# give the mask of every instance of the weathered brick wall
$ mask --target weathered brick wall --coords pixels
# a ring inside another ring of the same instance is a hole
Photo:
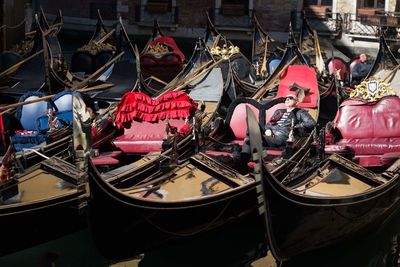
[[[179,9],[179,24],[185,26],[189,28],[198,27],[205,27],[207,20],[206,15],[206,11],[208,11],[210,7],[214,7],[214,0],[189,1],[187,0],[177,0],[176,2]]]
[[[59,8],[60,9],[61,9],[64,16],[79,17],[81,17],[88,18],[90,14],[89,11],[90,6],[90,2],[88,1],[72,0],[65,1],[43,0],[38,0],[38,5],[42,7],[46,14],[47,13],[52,14],[56,14]]]
[[[292,10],[296,10],[297,6],[297,0],[269,0],[267,1],[263,0],[254,0],[254,9],[259,20],[264,29],[268,31],[281,31],[279,32],[287,31],[290,19],[290,15]]]
[[[65,1],[43,0],[38,0],[38,6],[42,6],[43,10],[47,13],[52,14],[56,14],[59,8],[61,9],[64,16],[78,17],[83,18],[90,18],[90,11],[91,13],[90,7],[92,3],[99,4],[113,4],[112,6],[116,9],[116,0],[97,0],[93,1],[71,0]]]

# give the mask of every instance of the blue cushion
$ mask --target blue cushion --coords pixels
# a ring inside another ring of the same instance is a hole
[[[38,145],[46,141],[47,135],[42,135],[35,131],[33,134],[29,134],[17,133],[15,135],[11,136],[11,140],[13,144],[15,149],[17,152],[23,150],[23,148],[30,148]]]
[[[49,107],[48,101],[41,101],[39,102],[33,103],[21,106],[17,109],[16,114],[17,118],[20,120],[22,127],[26,130],[32,131],[36,130],[36,120],[38,117],[46,114]],[[20,97],[19,102],[25,102],[39,98],[45,96],[42,92],[29,92]]]

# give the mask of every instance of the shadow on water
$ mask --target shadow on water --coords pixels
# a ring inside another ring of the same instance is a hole
[[[364,267],[400,267],[399,255],[400,249],[399,245],[400,239],[400,212],[398,212],[378,229],[365,236],[325,249],[302,255],[281,264],[276,264],[271,256],[266,257],[268,251],[264,242],[264,235],[261,220],[257,222],[239,221],[190,239],[170,241],[158,247],[148,250],[142,255],[132,255],[132,260],[118,263],[104,258],[96,249],[88,229],[83,230],[56,240],[0,258],[0,267],[48,267],[52,266],[61,267],[101,267],[105,266],[122,267],[158,267],[203,266],[212,267],[216,266],[233,267],[247,266],[258,267],[299,267],[306,266],[331,267],[335,266]],[[118,246],[130,246],[130,244],[114,244]],[[132,251],[137,250],[132,246]]]
[[[194,239],[176,242],[171,242],[151,251],[145,253],[143,259],[139,262],[139,267],[162,266],[241,266],[251,266],[250,263],[259,258],[264,257],[267,253],[267,249],[264,242],[264,237],[261,223],[257,224],[244,221],[239,221],[221,228],[208,232]]]
[[[371,230],[368,234],[328,248],[299,256],[287,262],[281,264],[280,267],[300,267],[304,266],[311,267],[335,267],[339,266],[364,267],[400,267],[400,211],[397,212],[383,224],[376,229]]]

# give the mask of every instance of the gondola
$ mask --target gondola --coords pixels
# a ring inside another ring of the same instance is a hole
[[[273,85],[278,77],[283,73],[288,66],[295,64],[302,64],[306,66],[313,66],[307,57],[302,52],[295,39],[293,28],[290,23],[288,38],[285,50],[282,56],[276,64],[271,65],[274,69],[263,83],[259,87],[257,91],[252,96],[252,98],[270,98],[276,96],[276,90]],[[318,83],[320,96],[319,113],[319,122],[322,126],[328,121],[333,119],[340,103],[343,99],[345,94],[342,90],[338,80],[335,76],[329,77],[328,81],[324,80],[321,76],[320,72],[318,72]]]
[[[186,62],[186,58],[177,45],[173,37],[164,35],[156,19],[153,28],[153,32],[149,40],[146,45],[140,53],[141,81],[144,90],[150,95],[156,94],[160,90],[167,84],[173,80],[182,70]]]
[[[86,218],[83,214],[83,209],[86,205],[88,196],[86,185],[87,172],[83,169],[79,163],[82,159],[82,153],[76,150],[69,144],[74,144],[74,148],[80,147],[80,140],[75,136],[80,136],[81,132],[74,133],[75,140],[71,143],[72,133],[67,139],[61,138],[43,149],[34,146],[28,150],[27,157],[31,158],[33,154],[40,157],[39,161],[30,161],[29,167],[25,165],[24,156],[15,152],[15,146],[11,143],[2,159],[0,189],[0,226],[8,230],[3,233],[3,242],[1,248],[1,256],[44,243],[82,228],[86,225]],[[73,121],[75,131],[82,127],[78,127],[81,123],[77,118],[85,118],[82,114],[74,116],[70,114]],[[77,93],[72,95],[73,100],[77,99],[82,102],[81,98]],[[59,105],[60,111],[63,105]],[[77,114],[77,108],[73,111]]]
[[[25,33],[25,38],[21,42],[17,44],[9,51],[5,51],[0,54],[0,79],[9,74],[16,71],[20,66],[31,59],[34,54],[38,52],[37,41],[36,37],[38,28],[37,23],[34,23],[30,32]],[[55,28],[59,31],[63,24],[63,20],[62,15],[60,9],[52,24],[49,24],[45,16],[44,12],[42,8],[40,8],[39,21],[40,25],[47,30],[51,28]]]
[[[260,210],[266,227],[266,239],[275,258],[280,261],[284,261],[302,253],[309,252],[319,248],[325,248],[371,231],[386,220],[399,206],[400,152],[399,139],[399,107],[400,99],[389,86],[375,80],[361,83],[351,97],[343,102],[334,121],[321,136],[319,153],[311,153],[309,158],[305,159],[288,175],[282,179],[277,177],[266,169],[259,163],[262,156],[262,150],[260,134],[253,114],[248,113],[251,145],[258,172],[256,179],[261,185],[259,199]]]
[[[14,102],[21,96],[29,91],[38,91],[50,94],[55,94],[65,89],[75,90],[85,88],[93,84],[97,88],[110,87],[109,84],[102,81],[97,81],[112,64],[122,56],[122,54],[115,55],[104,65],[88,76],[80,76],[70,71],[62,55],[61,48],[57,35],[59,28],[51,28],[47,30],[40,26],[38,15],[35,17],[38,25],[37,36],[38,47],[43,47],[40,53],[36,53],[34,58],[24,64],[14,73],[6,77],[12,81],[12,84],[0,88],[0,94],[7,97],[8,101],[7,104]]]
[[[75,51],[71,57],[71,61],[70,72],[77,73],[81,72],[85,75],[91,74],[100,68],[110,60],[113,56],[116,49],[114,45],[109,42],[110,37],[115,31],[115,29],[108,31],[104,24],[100,11],[98,9],[96,28],[90,40],[76,51]]]
[[[99,151],[99,157],[92,158],[99,168],[105,168],[109,170],[129,165],[138,167],[142,157],[158,157],[157,153],[163,150],[163,141],[167,136],[166,129],[167,125],[179,128],[192,125],[192,121],[184,121],[185,118],[192,117],[198,103],[205,106],[203,111],[205,115],[203,122],[208,125],[219,107],[224,90],[224,85],[220,68],[211,65],[207,67],[203,65],[204,60],[210,63],[203,45],[200,41],[195,49],[187,70],[182,73],[182,81],[169,88],[167,87],[157,95],[152,98],[137,88],[123,95],[116,108],[104,116],[108,122],[101,128],[97,129],[99,134],[95,138],[93,148]],[[104,158],[114,161],[105,162],[103,156],[110,154],[114,156]],[[116,127],[112,125],[111,121],[115,121]],[[112,146],[106,145],[112,142]]]
[[[393,54],[385,39],[383,32],[382,32],[379,38],[379,49],[371,68],[368,74],[365,79],[367,80],[370,78],[376,79],[380,79],[384,82],[390,83],[392,88],[396,91],[399,96],[400,90],[400,77],[398,73],[398,70],[400,66],[398,61]]]
[[[250,96],[258,89],[258,85],[261,84],[257,79],[256,74],[256,70],[252,63],[241,51],[239,47],[235,45],[218,31],[213,24],[208,14],[207,15],[207,27],[204,39],[205,42],[214,56],[216,62],[221,58],[220,51],[231,51],[232,55],[228,61],[221,65],[223,72],[224,80],[229,80],[231,75],[236,85],[237,83],[235,97],[230,96],[232,101],[238,96]]]
[[[117,50],[115,51],[115,55],[122,55],[119,59],[109,66],[97,80],[111,84],[105,90],[97,91],[96,90],[89,93],[96,101],[117,102],[120,100],[124,93],[135,90],[139,87],[138,85],[140,73],[139,53],[135,44],[130,39],[126,31],[121,18],[119,20],[120,26],[119,39],[117,45]]]
[[[256,70],[256,76],[261,80],[265,79],[272,71],[267,67],[272,60],[280,61],[281,56],[284,49],[280,48],[281,44],[273,39],[262,27],[256,16],[257,15],[253,15],[253,31],[252,48],[251,61]]]
[[[209,155],[203,150],[206,139],[195,138],[194,145],[198,149],[199,153],[186,154],[186,157],[178,157],[178,162],[171,156],[163,161],[151,162],[151,158],[147,158],[147,167],[136,168],[134,167],[119,174],[115,172],[111,177],[105,173],[100,173],[93,159],[89,167],[89,181],[92,197],[89,209],[90,226],[95,243],[103,255],[107,257],[124,257],[124,249],[115,245],[117,240],[134,242],[137,244],[157,242],[158,239],[169,238],[183,238],[197,235],[224,224],[239,217],[254,214],[256,209],[256,183],[251,177],[245,174],[241,174],[235,169]],[[314,82],[314,86],[310,95],[317,106],[318,92],[315,72],[307,67],[310,83]],[[282,97],[266,104],[264,110],[259,103],[255,108],[260,108],[260,114],[270,107],[282,102]],[[282,173],[291,165],[292,161],[288,160],[273,169],[278,173]],[[291,159],[302,158],[307,150],[300,148],[294,154]],[[303,147],[312,140],[311,135],[301,140]],[[242,122],[236,121],[242,128],[245,117],[241,115]],[[237,111],[241,109],[246,105],[238,105]],[[183,155],[182,150],[178,150],[179,155]],[[201,146],[196,146],[197,139]],[[317,107],[313,106],[316,112]]]

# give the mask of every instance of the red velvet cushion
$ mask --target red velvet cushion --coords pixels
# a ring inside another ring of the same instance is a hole
[[[353,138],[368,138],[373,136],[373,128],[371,115],[372,113],[371,107],[366,105],[361,106],[342,106],[339,110],[335,119],[335,127],[339,130],[341,134],[344,139]]]
[[[255,107],[253,105],[249,105],[245,103],[241,103],[236,106],[233,112],[229,125],[237,140],[238,139],[244,139],[246,136],[247,128],[247,124],[246,117],[247,119],[246,110],[246,106],[249,106],[254,113],[257,119],[259,116],[259,110]]]
[[[290,91],[289,88],[294,82],[303,87],[310,89],[304,98],[303,102],[299,103],[298,107],[309,108],[316,108],[318,104],[319,95],[319,91],[317,79],[315,70],[313,68],[303,65],[292,65],[287,68],[287,70],[280,81],[277,94],[277,97],[283,97],[287,96]]]
[[[354,138],[393,137],[400,137],[400,98],[396,97],[387,97],[382,99],[374,105],[349,105],[355,102],[345,101],[340,108],[335,119],[335,126],[340,132],[344,139]]]
[[[113,142],[114,145],[126,153],[146,153],[158,151],[161,151],[163,139],[166,135],[166,121],[162,121],[158,123],[141,122],[133,121],[129,129],[124,129],[124,134],[116,138]],[[184,120],[175,120],[171,119],[169,122],[171,126],[177,127],[179,130],[184,124]]]
[[[374,137],[400,137],[400,97],[386,97],[379,101],[372,109],[373,123],[374,133]]]

